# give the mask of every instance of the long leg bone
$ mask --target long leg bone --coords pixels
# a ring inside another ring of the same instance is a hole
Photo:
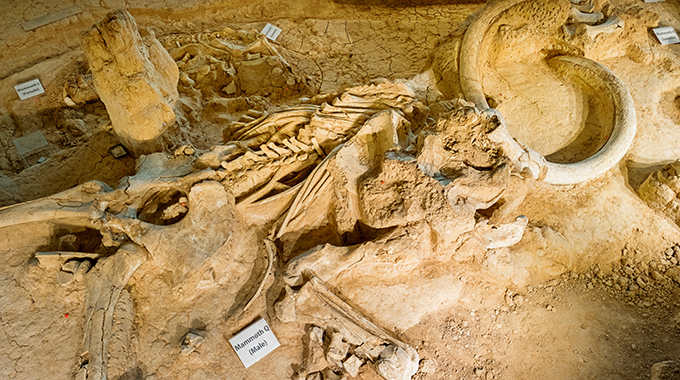
[[[109,352],[109,345],[112,331],[114,310],[123,289],[134,272],[148,258],[148,252],[142,247],[131,244],[126,244],[119,249],[116,254],[100,260],[93,270],[88,273],[86,281],[87,290],[85,305],[85,333],[83,341],[82,357],[86,360],[82,365],[87,368],[87,380],[107,380],[107,363]]]

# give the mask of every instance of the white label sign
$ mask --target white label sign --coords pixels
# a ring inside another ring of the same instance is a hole
[[[273,41],[275,41],[280,34],[282,30],[279,28],[275,26],[268,23],[263,29],[262,32],[267,38]]]
[[[662,45],[666,45],[671,44],[680,43],[680,39],[677,34],[673,27],[661,27],[653,29],[654,32]]]
[[[661,2],[666,0],[644,0],[645,3],[648,3]]]
[[[42,94],[45,92],[38,78],[30,81],[14,86],[16,91],[19,96],[21,100],[24,100],[37,95]]]
[[[271,352],[280,345],[278,341],[267,323],[264,319],[260,319],[250,325],[230,339],[230,343],[245,367],[247,368]]]

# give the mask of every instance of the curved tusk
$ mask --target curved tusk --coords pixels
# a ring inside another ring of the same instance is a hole
[[[553,184],[574,184],[592,179],[604,173],[616,165],[625,155],[632,144],[636,131],[637,124],[635,107],[631,96],[627,89],[618,77],[605,67],[597,62],[584,58],[569,56],[559,56],[549,60],[548,64],[559,73],[581,77],[585,82],[590,82],[594,79],[600,79],[611,95],[615,109],[614,126],[610,137],[606,144],[594,155],[582,161],[571,164],[565,164],[547,163],[548,170],[544,181]]]
[[[551,59],[549,63],[555,69],[592,80],[593,77],[601,79],[611,94],[615,109],[615,124],[610,138],[603,148],[594,155],[580,162],[569,164],[559,164],[547,162],[542,156],[514,140],[507,129],[499,112],[488,105],[484,92],[482,83],[480,50],[483,40],[490,26],[508,9],[528,0],[502,0],[488,5],[477,15],[464,35],[461,47],[459,73],[461,87],[466,99],[483,111],[499,115],[500,125],[489,137],[502,144],[504,149],[519,170],[529,168],[533,177],[538,179],[545,173],[544,181],[556,185],[576,184],[597,177],[613,167],[622,159],[630,147],[636,131],[636,119],[634,105],[631,97],[624,85],[616,75],[598,63],[582,58],[562,56]],[[618,25],[614,18],[611,23]]]
[[[460,63],[459,74],[461,87],[467,101],[474,103],[480,110],[489,111],[490,109],[483,91],[482,78],[479,68],[481,45],[489,27],[501,14],[511,7],[528,0],[509,0],[507,1],[498,1],[487,5],[472,21],[462,40],[459,59]]]

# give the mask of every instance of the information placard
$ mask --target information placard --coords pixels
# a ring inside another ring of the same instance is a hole
[[[244,329],[229,340],[230,343],[245,367],[247,368],[271,352],[280,345],[268,324],[264,319],[260,319]]]
[[[273,25],[268,23],[263,29],[262,32],[267,38],[273,41],[277,40],[276,39],[280,34],[282,30],[279,28]]]
[[[14,87],[21,100],[24,100],[37,95],[42,94],[45,92],[43,87],[38,79],[36,79],[14,86]]]
[[[664,45],[680,43],[680,39],[677,34],[673,27],[660,27],[658,28],[654,28],[653,30],[662,45]]]

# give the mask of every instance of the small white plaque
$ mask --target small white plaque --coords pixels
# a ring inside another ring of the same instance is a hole
[[[660,27],[658,28],[654,28],[653,30],[662,45],[664,45],[680,43],[680,39],[677,34],[673,27]]]
[[[250,325],[230,339],[230,343],[245,367],[247,368],[271,352],[280,345],[278,341],[267,323],[264,319],[260,319]]]
[[[666,1],[664,0],[644,0],[645,3],[652,3]]]
[[[273,25],[268,23],[263,29],[262,32],[267,38],[273,41],[275,41],[280,34],[282,30],[279,28]]]
[[[45,92],[43,87],[38,78],[30,81],[14,86],[16,91],[19,96],[21,100],[24,100],[37,95],[42,94]]]

